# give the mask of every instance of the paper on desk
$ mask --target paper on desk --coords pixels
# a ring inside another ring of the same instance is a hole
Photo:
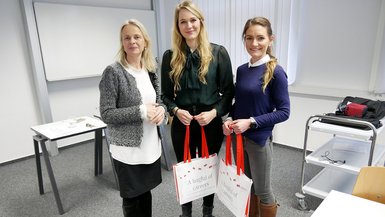
[[[86,117],[79,117],[65,120],[36,126],[31,127],[31,129],[35,131],[35,132],[44,136],[51,140],[53,139],[62,137],[79,133],[91,130],[92,129],[105,127],[107,125],[101,121],[94,118]]]

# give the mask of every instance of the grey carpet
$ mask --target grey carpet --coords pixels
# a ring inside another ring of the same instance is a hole
[[[104,146],[104,152],[103,175],[94,177],[94,157],[93,140],[61,149],[59,155],[51,158],[52,164],[65,213],[59,216],[43,159],[42,164],[45,194],[39,196],[35,162],[33,157],[0,166],[0,217],[41,217],[62,216],[81,217],[94,216],[109,217],[122,216],[121,201],[116,187],[106,146]],[[309,217],[311,212],[300,211],[296,208],[298,204],[294,194],[300,190],[300,180],[302,156],[302,151],[278,145],[274,145],[273,189],[280,204],[277,217]],[[153,197],[153,217],[177,217],[180,213],[180,208],[176,200],[172,171],[162,169],[163,183],[152,191]],[[215,217],[233,217],[231,213],[216,197],[214,212]],[[322,200],[307,195],[307,201],[311,210],[315,209]],[[193,217],[201,216],[201,200],[193,201]],[[306,168],[306,178],[313,176],[320,168]],[[172,155],[174,163],[176,158]]]

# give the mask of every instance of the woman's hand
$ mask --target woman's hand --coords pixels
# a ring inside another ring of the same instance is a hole
[[[150,122],[157,125],[160,125],[163,121],[165,117],[165,108],[164,110],[163,106],[159,106],[159,104],[155,103],[151,103],[153,104],[148,104],[146,105],[147,111],[147,117]]]
[[[233,131],[232,127],[231,129],[232,121],[233,120],[227,120],[223,123],[222,127],[223,131],[223,134],[227,136],[231,134]]]
[[[216,109],[212,109],[212,110],[204,112],[202,112],[199,114],[194,116],[194,118],[198,123],[200,126],[204,126],[209,124],[216,116],[217,114]]]
[[[185,125],[190,125],[190,124],[194,117],[186,110],[181,109],[177,109],[175,114],[174,115]]]
[[[233,129],[234,133],[239,134],[243,133],[244,132],[248,129],[250,128],[251,120],[249,119],[240,119],[233,121],[230,127]]]

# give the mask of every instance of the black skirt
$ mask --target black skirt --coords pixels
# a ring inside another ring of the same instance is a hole
[[[147,164],[131,165],[123,163],[114,159],[114,164],[117,175],[119,180],[120,194],[121,198],[132,198],[142,194],[151,190],[162,182],[161,173],[161,163],[160,158],[151,164]]]

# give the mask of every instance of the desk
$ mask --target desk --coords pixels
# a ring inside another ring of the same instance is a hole
[[[385,204],[383,204],[348,194],[332,190],[323,201],[315,211],[311,217],[344,217],[342,216],[357,217],[367,216],[374,217],[384,217],[385,213]]]
[[[95,132],[95,176],[102,174],[102,130],[106,128],[106,124],[99,120],[94,118],[83,116],[85,117],[80,117],[57,122],[50,123],[31,127],[31,128],[37,135],[33,136],[36,162],[38,179],[39,190],[40,194],[44,194],[43,181],[41,169],[40,157],[39,150],[39,143],[42,150],[43,155],[49,177],[53,191],[57,206],[60,214],[63,214],[64,212],[61,200],[59,194],[56,182],[50,161],[48,152],[46,146],[45,141],[54,141],[78,135],[91,132]]]
[[[160,125],[159,128],[161,136],[162,157],[164,158],[165,166],[166,170],[170,171],[172,169],[172,165],[170,153],[170,146],[167,140],[165,129],[166,125]],[[107,143],[108,149],[109,147],[109,143],[107,133],[107,129],[105,129],[105,135]],[[101,120],[101,116],[97,113],[93,115],[97,118],[100,120]],[[115,179],[117,179],[117,177],[115,173],[114,171]],[[113,161],[110,162],[113,164]]]

